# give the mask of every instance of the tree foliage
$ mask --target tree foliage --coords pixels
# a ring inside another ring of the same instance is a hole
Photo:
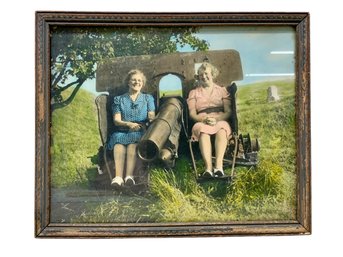
[[[187,46],[196,51],[209,49],[206,41],[200,39],[195,36],[196,28],[190,27],[83,27],[65,27],[57,26],[52,29],[51,36],[51,85],[52,109],[62,108],[70,103],[74,98],[79,89],[87,79],[94,79],[96,71],[96,63],[104,59],[122,56],[168,53],[176,52],[178,47],[183,47]],[[68,97],[64,98],[61,93],[74,85],[73,91]]]

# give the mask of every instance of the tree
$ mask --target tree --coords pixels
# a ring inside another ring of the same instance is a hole
[[[190,27],[133,27],[129,28],[123,27],[84,27],[63,27],[57,26],[52,29],[51,38],[51,84],[52,110],[64,107],[72,101],[80,88],[87,79],[94,79],[96,71],[96,64],[103,59],[123,56],[168,53],[176,52],[178,47],[183,47],[188,46],[197,51],[202,50],[207,50],[208,46],[207,42],[198,38],[194,35],[197,29]],[[64,99],[62,92],[73,86],[74,87],[70,95]]]

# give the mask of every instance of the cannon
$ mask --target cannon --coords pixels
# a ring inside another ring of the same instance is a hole
[[[196,83],[196,76],[195,72],[200,64],[206,60],[218,68],[219,74],[216,79],[216,83],[226,87],[231,96],[231,116],[228,121],[234,133],[234,140],[228,145],[225,157],[225,163],[232,166],[241,165],[249,166],[256,165],[258,160],[259,143],[257,139],[252,139],[249,134],[243,135],[238,133],[238,124],[235,98],[237,89],[235,81],[243,79],[243,72],[239,53],[231,49],[225,50],[205,51],[182,53],[159,54],[135,56],[118,57],[98,63],[96,78],[96,90],[103,93],[96,98],[96,104],[98,112],[99,129],[102,145],[99,150],[99,170],[104,174],[108,174],[109,180],[113,177],[114,167],[113,154],[106,150],[106,141],[115,128],[110,110],[111,103],[110,99],[125,92],[128,88],[123,83],[124,78],[130,69],[140,69],[147,77],[145,92],[150,94],[154,97],[157,109],[156,117],[149,126],[137,146],[138,157],[142,160],[142,165],[136,172],[144,170],[142,174],[134,174],[145,178],[142,183],[148,182],[148,168],[151,162],[169,168],[173,168],[181,150],[186,158],[191,158],[197,179],[198,177],[196,169],[194,153],[199,155],[199,152],[193,150],[192,144],[189,144],[189,150],[185,152],[186,145],[179,146],[190,141],[189,136],[192,124],[188,117],[187,105],[185,101],[189,92]],[[165,93],[161,94],[159,84],[162,78],[170,74],[177,77],[181,82],[180,94],[176,95]]]
[[[138,156],[144,161],[152,162],[158,158],[161,159],[168,168],[172,168],[175,164],[175,160],[177,157],[177,153],[181,128],[181,118],[184,107],[181,99],[173,97],[165,98],[160,106],[156,117],[150,125],[138,144]]]

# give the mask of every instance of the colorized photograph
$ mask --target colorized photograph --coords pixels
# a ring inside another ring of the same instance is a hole
[[[73,26],[53,25],[50,32],[51,82],[51,97],[50,101],[51,129],[50,145],[51,163],[50,177],[51,189],[50,220],[54,223],[173,223],[272,221],[295,220],[297,207],[296,142],[296,112],[295,108],[296,86],[295,64],[296,34],[294,26],[169,26],[140,26],[134,27],[98,26]]]

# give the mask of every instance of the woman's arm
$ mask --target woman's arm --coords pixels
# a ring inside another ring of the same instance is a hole
[[[199,113],[198,115],[196,108],[196,92],[195,90],[191,90],[188,97],[187,102],[189,113],[190,118],[195,122],[203,122],[207,116],[206,113]]]
[[[221,112],[217,117],[216,115],[216,121],[227,121],[231,115],[231,106],[230,108],[231,101],[228,99],[223,99],[223,105],[224,109],[222,114]]]
[[[114,124],[117,126],[127,127],[132,131],[137,131],[141,129],[141,125],[138,123],[133,122],[125,121],[122,120],[121,113],[115,113],[113,117],[114,120]]]
[[[155,118],[155,111],[149,111],[148,114],[148,121],[149,123],[153,121]]]
[[[205,113],[200,113],[198,114],[196,110],[195,111],[195,107],[194,109],[190,109],[189,111],[189,115],[192,120],[196,122],[204,122],[206,120],[207,116],[207,114]]]
[[[229,118],[231,114],[230,101],[229,99],[223,99],[223,105],[224,109],[221,113],[213,115],[209,114],[207,116],[204,120],[204,123],[214,126],[218,121],[228,121]]]
[[[223,102],[223,112],[211,117],[215,117],[215,119],[211,119],[211,122],[215,124],[218,121],[228,121],[228,120],[231,115],[232,110],[231,109],[231,98],[226,88],[225,87],[221,87],[220,90],[221,95],[221,99]]]

